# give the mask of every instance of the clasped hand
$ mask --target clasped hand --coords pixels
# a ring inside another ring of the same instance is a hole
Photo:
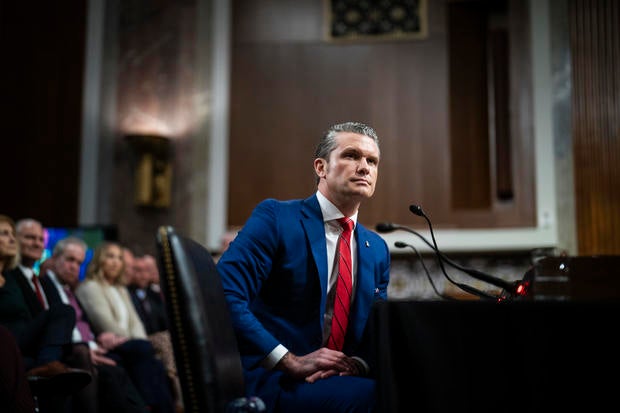
[[[311,353],[301,356],[296,356],[290,352],[286,354],[276,367],[292,377],[304,380],[309,383],[314,383],[315,381],[337,375],[343,376],[348,375],[363,375],[363,368],[360,362],[339,351],[334,350],[323,347]]]

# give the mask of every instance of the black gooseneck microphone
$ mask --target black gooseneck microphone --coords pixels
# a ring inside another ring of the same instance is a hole
[[[474,287],[454,281],[447,273],[443,264],[442,258],[439,254],[437,249],[422,236],[413,230],[406,227],[396,226],[390,223],[381,223],[376,226],[377,232],[390,232],[397,229],[402,229],[409,232],[412,232],[421,237],[425,240],[435,252],[441,269],[444,276],[448,281],[462,290],[478,297],[488,299],[498,300],[500,298],[493,295],[477,289]],[[401,248],[410,245],[403,242],[397,241],[395,244],[396,247]],[[412,245],[411,247],[417,252],[417,251]],[[430,278],[430,275],[426,275]]]
[[[516,290],[516,286],[504,280],[485,273],[473,268],[463,266],[452,260],[441,251],[436,249],[434,245],[428,239],[418,232],[411,228],[404,226],[398,225],[388,222],[383,222],[376,225],[376,230],[381,233],[387,233],[397,230],[401,230],[412,233],[418,237],[431,248],[434,252],[440,256],[442,260],[451,266],[466,273],[474,278],[481,280],[507,291]]]
[[[471,268],[463,267],[459,265],[454,266],[463,271],[474,278],[483,281],[500,288],[510,295],[511,297],[517,294],[517,289],[518,283],[513,283]],[[437,246],[431,222],[430,220],[419,205],[410,205],[409,209],[414,214],[422,217],[426,220],[429,227],[433,242],[435,252],[439,256],[441,260],[445,260],[445,254],[441,253]],[[451,263],[453,266],[455,263]]]
[[[437,256],[442,271],[449,281],[456,285],[463,290],[475,295],[487,298],[500,299],[504,299],[506,294],[511,297],[518,295],[525,295],[527,288],[526,282],[523,286],[518,282],[512,283],[472,268],[465,267],[454,262],[438,249],[430,220],[423,211],[421,207],[417,205],[410,205],[410,211],[416,215],[423,217],[427,221],[433,240],[433,244],[422,235],[416,231],[408,227],[394,224],[389,222],[383,222],[376,225],[376,230],[381,233],[391,232],[397,230],[401,230],[412,233],[417,236],[433,250]],[[455,283],[447,275],[442,261],[466,273],[476,279],[483,281],[500,288],[505,292],[499,297],[491,295],[464,284]]]
[[[400,241],[396,241],[394,244],[395,247],[400,248],[405,248],[409,247],[415,252],[423,268],[429,282],[432,288],[436,295],[444,299],[449,300],[456,300],[455,298],[444,294],[440,293],[436,287],[429,272],[419,251],[413,245]]]

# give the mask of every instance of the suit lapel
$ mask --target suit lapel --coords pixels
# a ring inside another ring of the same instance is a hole
[[[367,236],[368,232],[363,226],[357,225],[355,233],[357,244],[357,273],[355,295],[350,322],[352,321],[352,333],[359,339],[362,335],[370,309],[374,300],[374,289],[375,287],[373,274],[374,272],[374,260],[371,259],[373,255],[369,240]]]
[[[63,303],[61,298],[55,286],[51,280],[46,276],[42,276],[38,278],[40,282],[48,303],[48,305],[59,304]]]
[[[302,217],[302,225],[306,233],[314,260],[318,273],[322,295],[321,298],[320,308],[323,309],[326,307],[326,296],[328,277],[328,273],[327,252],[325,246],[325,232],[322,214],[320,208],[316,195],[314,195],[302,201],[301,211]],[[323,323],[323,319],[321,316],[321,326]]]
[[[22,292],[22,294],[30,312],[31,316],[34,317],[44,310],[40,303],[27,278],[25,274],[17,267],[11,271],[11,274],[14,278]]]

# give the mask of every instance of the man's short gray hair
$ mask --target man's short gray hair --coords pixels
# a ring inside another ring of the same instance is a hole
[[[315,159],[318,158],[328,159],[330,154],[335,148],[337,144],[335,140],[336,135],[341,132],[349,132],[364,135],[372,138],[379,148],[379,139],[374,129],[368,125],[358,122],[343,122],[345,123],[336,124],[332,126],[326,131],[318,145],[315,152]]]

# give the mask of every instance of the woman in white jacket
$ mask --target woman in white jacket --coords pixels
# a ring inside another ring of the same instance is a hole
[[[92,260],[87,270],[86,280],[77,287],[76,293],[88,316],[94,329],[98,332],[111,332],[127,338],[147,338],[145,328],[134,307],[123,277],[125,266],[123,259],[122,248],[119,244],[112,242],[104,242],[97,247]]]
[[[122,246],[114,242],[104,242],[97,247],[87,270],[86,279],[76,288],[76,294],[82,305],[96,333],[109,332],[122,339],[142,339],[150,341],[158,358],[162,361],[172,385],[172,391],[178,409],[183,406],[180,385],[169,335],[164,336],[154,335],[149,337],[132,301],[127,286],[127,281],[124,277],[126,264]]]
[[[162,377],[149,380],[155,383],[163,383],[161,379],[165,380],[166,390],[171,396],[170,401],[179,405],[180,401],[175,388],[170,387],[170,370],[162,363],[158,350],[148,338],[143,324],[133,304],[123,276],[125,271],[125,265],[121,246],[114,242],[102,242],[95,250],[94,255],[87,269],[86,279],[76,287],[75,293],[93,329],[99,345],[108,350],[117,349],[126,344],[143,341],[149,345],[145,348],[142,344],[139,348],[152,355],[161,366]],[[153,388],[146,386],[139,387],[149,396],[144,399],[151,398]],[[163,406],[152,406],[152,411],[171,413]],[[135,344],[131,349],[136,349]]]

